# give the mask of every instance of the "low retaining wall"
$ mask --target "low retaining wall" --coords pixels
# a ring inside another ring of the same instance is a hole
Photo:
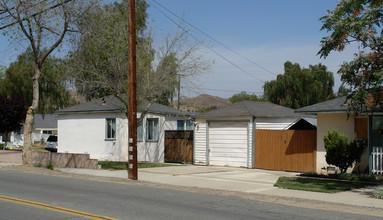
[[[98,161],[97,159],[91,159],[89,158],[89,154],[78,154],[66,153],[44,152],[32,152],[32,164],[35,166],[40,165],[45,166],[50,163],[55,167],[66,168],[80,168],[93,169],[97,169],[99,168]]]

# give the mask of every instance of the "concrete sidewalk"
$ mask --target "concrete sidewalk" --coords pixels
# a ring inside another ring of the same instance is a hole
[[[292,190],[282,189],[273,186],[280,176],[295,176],[299,173],[239,168],[203,166],[171,166],[173,167],[149,168],[139,169],[139,180],[154,183],[172,185],[186,187],[194,187],[230,191],[261,195],[287,198],[291,198],[299,200],[306,200],[312,202],[322,202],[334,204],[340,204],[366,208],[367,209],[380,209],[383,216],[383,200],[375,199],[371,197],[374,192],[374,187],[367,188],[332,194]],[[126,170],[122,171],[98,170],[83,169],[57,168],[60,171],[72,173],[108,177],[127,178],[128,175]]]

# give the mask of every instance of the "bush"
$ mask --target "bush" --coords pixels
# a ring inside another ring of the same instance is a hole
[[[54,170],[54,167],[52,163],[50,162],[49,162],[46,167],[47,169]]]
[[[381,186],[377,188],[374,195],[375,197],[375,198],[379,199],[383,199],[383,186]]]
[[[349,141],[347,135],[339,134],[336,130],[332,130],[324,137],[324,141],[326,152],[326,162],[331,165],[339,167],[341,173],[345,173],[348,168],[352,166],[354,162],[359,162],[362,154],[366,144],[360,144],[354,139],[353,141]]]

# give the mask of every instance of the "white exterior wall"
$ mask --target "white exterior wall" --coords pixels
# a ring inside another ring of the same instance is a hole
[[[128,120],[124,113],[88,113],[86,114],[68,114],[58,115],[58,152],[66,153],[81,153],[90,154],[91,158],[95,159],[113,161],[128,161]],[[138,161],[147,162],[155,162],[164,163],[164,158],[165,130],[176,130],[177,126],[177,120],[185,120],[185,117],[167,117],[160,115],[147,113],[143,120],[143,140],[137,142],[137,151]],[[158,118],[158,141],[146,141],[146,126],[148,118]],[[116,118],[116,141],[105,140],[106,118]],[[139,112],[138,118],[141,116]]]
[[[201,165],[206,165],[206,143],[207,145],[206,139],[207,133],[206,127],[207,129],[207,124],[205,119],[195,119],[194,148],[194,164]]]
[[[317,116],[317,173],[322,169],[320,168],[330,166],[326,162],[325,158],[326,152],[324,145],[324,139],[323,141],[324,136],[328,134],[329,129],[333,130],[337,130],[339,133],[347,135],[351,140],[354,136],[355,132],[355,128],[354,117],[350,116],[351,117],[347,120],[347,113],[318,113]]]
[[[175,130],[179,129],[177,127],[177,121],[180,120],[189,120],[189,118],[187,117],[168,116],[166,116],[166,119],[165,130]]]
[[[127,145],[128,135],[128,126],[127,119],[124,114],[118,113],[91,113],[87,114],[74,114],[58,115],[58,152],[63,153],[79,153],[90,154],[90,158],[94,159],[114,161],[128,161],[128,149]],[[116,118],[116,138],[114,141],[110,140],[105,140],[106,132],[106,118]]]
[[[252,146],[253,143],[252,138],[253,138],[252,131],[253,122],[251,117],[238,117],[234,118],[216,118],[200,119],[196,118],[195,121],[195,127],[194,150],[194,164],[201,165],[207,165],[206,157],[207,149],[207,121],[228,121],[243,120],[247,120],[249,121],[248,128],[248,150],[247,163],[247,167],[250,168],[252,167],[252,157],[253,159]]]
[[[283,130],[292,123],[298,119],[299,118],[258,118],[257,116],[256,121],[256,129],[276,130]]]
[[[167,127],[171,127],[166,121],[164,116],[147,113],[144,118],[143,125],[143,140],[137,142],[137,147],[138,161],[145,162],[154,162],[163,163],[164,161],[164,152],[165,132],[165,128]],[[153,142],[149,141],[146,140],[146,131],[147,123],[146,123],[148,118],[158,118],[158,141]]]

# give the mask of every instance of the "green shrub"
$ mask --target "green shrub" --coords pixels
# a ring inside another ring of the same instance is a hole
[[[337,166],[340,169],[341,173],[345,173],[348,168],[352,166],[354,162],[359,162],[365,146],[364,144],[358,144],[356,140],[350,141],[346,135],[340,134],[336,130],[332,130],[324,137],[324,141],[326,152],[326,162],[331,165]]]
[[[379,199],[383,199],[383,186],[381,186],[377,188],[374,195],[375,197],[375,198]]]
[[[374,175],[362,174],[348,174],[344,173],[339,176],[339,179],[346,180],[354,181],[367,182],[376,182],[378,181],[376,177]]]
[[[46,167],[48,169],[53,170],[54,168],[53,164],[50,162],[49,162]]]
[[[40,163],[36,165],[34,166],[36,167],[42,167],[42,164]]]

